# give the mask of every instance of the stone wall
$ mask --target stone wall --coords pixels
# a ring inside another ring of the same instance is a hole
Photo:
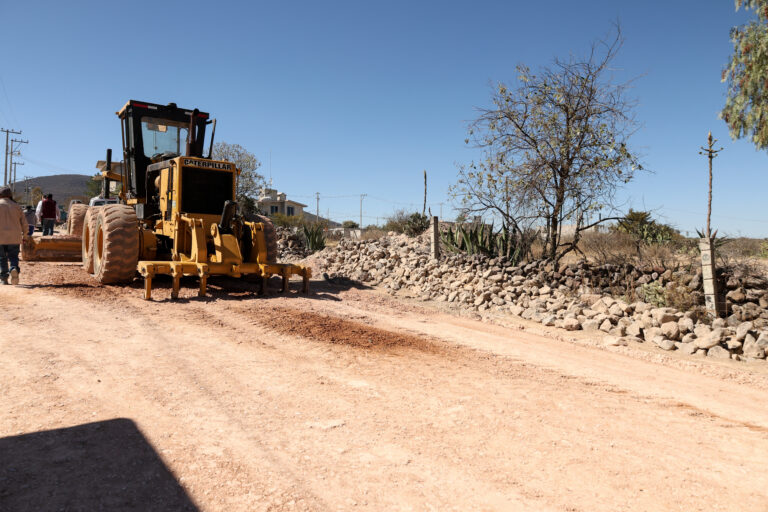
[[[449,253],[438,261],[431,259],[426,235],[415,239],[390,233],[387,237],[366,241],[342,240],[338,246],[317,253],[317,265],[328,278],[343,277],[382,288],[393,294],[403,289],[420,299],[451,303],[458,307],[480,312],[489,311],[503,312],[568,330],[600,331],[610,334],[605,341],[611,344],[626,344],[630,341],[651,343],[663,350],[678,350],[687,354],[732,359],[765,359],[768,348],[768,283],[763,279],[725,272],[721,275],[729,304],[729,317],[710,321],[696,308],[684,312],[670,307],[658,307],[643,300],[650,290],[671,289],[694,304],[700,302],[701,275],[658,268],[639,269],[628,265],[593,266],[585,262],[567,265],[555,272],[546,261],[537,261],[518,266],[484,256]]]

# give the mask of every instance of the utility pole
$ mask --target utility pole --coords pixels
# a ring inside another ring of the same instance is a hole
[[[440,209],[440,219],[443,219],[443,202],[441,202],[439,203]]]
[[[3,185],[8,185],[8,170],[9,142],[9,134],[21,134],[23,131],[16,131],[12,129],[8,129],[0,128],[0,132],[5,132],[6,136],[5,146],[4,167],[4,174]]]
[[[363,227],[363,199],[368,195],[366,194],[361,194],[360,197],[360,222],[359,226],[361,230]]]
[[[25,203],[29,205],[31,204],[31,194],[30,179],[30,175],[29,177],[28,175],[24,177],[25,187]]]
[[[13,156],[15,155],[19,156],[20,152],[13,148],[14,143],[25,144],[29,142],[27,140],[11,139],[10,144],[10,149],[8,167],[8,173],[6,185],[12,183],[15,189],[15,164],[13,161]]]
[[[316,222],[320,222],[319,211],[319,204],[320,196],[319,192],[316,192]]]
[[[16,169],[17,165],[24,165],[24,162],[13,162],[13,179],[11,187],[12,188],[12,192],[15,193],[15,190],[17,171]]]

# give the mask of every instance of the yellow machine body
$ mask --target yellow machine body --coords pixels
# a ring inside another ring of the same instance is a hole
[[[107,150],[106,164],[102,170],[103,196],[108,198],[111,180],[120,182],[119,203],[100,206],[76,205],[72,207],[67,236],[45,237],[27,240],[23,258],[54,261],[82,261],[84,268],[105,285],[131,281],[138,271],[145,279],[145,298],[150,299],[153,278],[163,273],[173,277],[172,297],[178,297],[181,276],[199,276],[200,294],[205,295],[208,277],[218,275],[237,277],[248,275],[261,276],[261,292],[269,276],[283,277],[283,291],[287,290],[289,278],[293,275],[303,277],[303,290],[307,292],[312,270],[300,265],[276,263],[276,241],[274,229],[268,218],[256,216],[257,221],[248,221],[238,214],[235,201],[237,180],[240,170],[231,162],[213,159],[213,133],[210,139],[208,154],[204,156],[205,127],[217,124],[204,112],[179,108],[173,103],[165,105],[130,100],[117,114],[121,121],[123,144],[123,160],[117,173],[111,169],[111,150]]]

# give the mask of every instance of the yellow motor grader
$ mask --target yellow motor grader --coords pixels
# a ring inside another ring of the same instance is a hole
[[[120,181],[120,203],[95,207],[75,204],[68,220],[70,235],[59,242],[53,238],[34,239],[25,250],[35,260],[34,254],[49,252],[60,256],[70,250],[80,233],[79,254],[84,268],[103,284],[125,283],[133,280],[138,273],[145,279],[145,299],[151,299],[153,277],[165,273],[173,278],[172,298],[178,298],[181,276],[198,276],[200,285],[199,296],[205,295],[208,277],[216,275],[239,277],[246,275],[261,276],[261,293],[268,278],[274,275],[281,276],[283,292],[287,290],[289,279],[293,274],[303,278],[303,291],[307,293],[311,270],[305,266],[277,263],[277,241],[273,224],[267,217],[257,216],[247,219],[239,212],[235,194],[239,169],[231,162],[211,159],[216,123],[204,112],[179,108],[174,104],[162,105],[130,100],[117,114],[121,121],[124,161],[119,173],[112,170],[110,149],[103,172],[103,196],[109,197],[110,181]],[[205,129],[213,123],[208,154],[204,155]]]

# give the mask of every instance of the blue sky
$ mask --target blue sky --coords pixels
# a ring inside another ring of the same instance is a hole
[[[755,151],[748,141],[731,141],[717,114],[724,101],[725,87],[718,79],[731,49],[728,30],[748,18],[728,0],[622,1],[474,2],[225,2],[1,2],[0,127],[23,129],[23,161],[18,174],[37,176],[67,172],[91,173],[108,146],[120,153],[120,129],[115,113],[129,98],[202,109],[218,119],[216,140],[241,144],[261,159],[265,176],[271,172],[274,186],[315,211],[315,193],[320,191],[320,210],[335,220],[359,219],[360,194],[364,194],[364,224],[380,221],[399,207],[421,210],[423,168],[429,176],[428,200],[433,212],[453,218],[448,188],[456,179],[456,164],[470,162],[478,153],[464,144],[467,122],[475,117],[475,107],[487,106],[492,81],[513,81],[518,62],[535,68],[568,53],[583,54],[593,40],[610,34],[613,22],[620,21],[626,43],[616,62],[618,78],[639,77],[631,94],[638,100],[637,117],[643,124],[632,141],[651,173],[641,175],[619,195],[626,207],[655,210],[666,221],[689,233],[705,224],[707,166],[698,150],[710,129],[725,149],[715,161],[714,227],[734,235],[768,237],[768,212],[764,198],[768,187],[768,153]]]

